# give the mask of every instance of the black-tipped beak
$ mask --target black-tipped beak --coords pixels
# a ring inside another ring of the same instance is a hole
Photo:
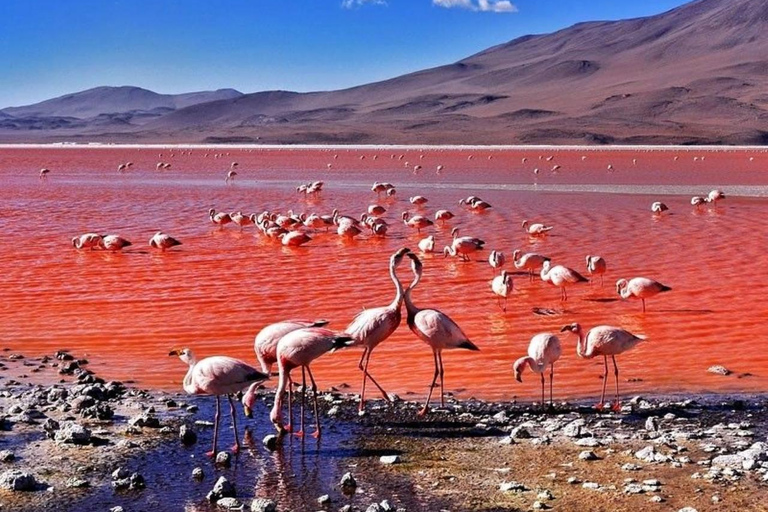
[[[563,332],[570,331],[570,326],[567,325],[562,327],[560,332]]]
[[[521,375],[517,374],[516,376],[515,374],[515,380],[518,382],[522,383],[522,380]]]
[[[170,351],[168,355],[171,356],[176,356],[180,355],[179,351],[174,349],[175,350]]]
[[[252,410],[247,406],[243,405],[244,413],[244,414],[246,418],[251,419],[253,418]]]

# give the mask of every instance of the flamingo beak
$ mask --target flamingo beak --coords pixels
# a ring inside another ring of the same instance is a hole
[[[566,325],[561,328],[561,332],[571,331],[571,329],[570,325]]]
[[[244,404],[243,403],[243,408],[245,417],[249,419],[252,419],[253,417],[252,409],[246,405]]]
[[[518,382],[522,383],[522,378],[520,373],[515,373],[515,380]]]
[[[174,349],[170,351],[168,355],[171,356],[178,356],[181,354],[179,350],[178,349]]]

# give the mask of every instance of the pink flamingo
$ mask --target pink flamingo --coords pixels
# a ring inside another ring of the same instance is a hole
[[[529,271],[529,280],[532,282],[534,273],[539,273],[545,261],[550,261],[550,258],[536,253],[528,253],[521,255],[521,250],[515,250],[513,253],[513,260],[515,268]]]
[[[232,220],[229,213],[221,212],[217,213],[215,209],[211,208],[209,211],[209,217],[211,222],[221,227],[233,221]]]
[[[42,168],[39,172],[39,179],[42,180],[46,180],[48,177],[51,171],[50,170],[46,168]]]
[[[617,292],[623,299],[627,299],[633,297],[641,299],[642,303],[643,312],[646,312],[645,300],[663,292],[672,291],[671,287],[662,284],[654,280],[643,277],[637,277],[629,280],[623,279],[619,279],[616,283],[616,288]]]
[[[381,216],[385,214],[386,212],[386,208],[382,206],[373,204],[375,205],[370,205],[367,210],[369,215],[378,216],[376,217]]]
[[[180,241],[166,234],[159,231],[149,240],[149,245],[154,248],[157,248],[164,252],[165,250],[182,244]]]
[[[695,196],[691,198],[691,205],[696,207],[697,209],[701,207],[703,205],[708,202],[707,198],[699,196]]]
[[[435,239],[434,235],[430,235],[425,238],[419,241],[418,246],[422,253],[433,253],[435,248]]]
[[[283,336],[278,343],[276,353],[279,372],[279,381],[275,396],[275,402],[270,415],[270,419],[280,435],[292,431],[292,405],[289,401],[289,425],[282,426],[282,410],[283,394],[291,380],[290,373],[294,368],[302,367],[302,390],[306,390],[306,382],[305,373],[309,375],[313,394],[313,401],[316,424],[316,430],[313,436],[318,438],[321,434],[321,428],[318,414],[317,395],[317,387],[309,366],[316,359],[324,354],[347,346],[353,343],[354,339],[345,333],[338,333],[324,328],[313,327],[294,330]],[[304,392],[302,392],[302,399],[300,419],[300,429],[295,435],[304,436]]]
[[[592,328],[584,335],[582,328],[577,322],[562,327],[561,332],[570,331],[578,336],[577,349],[577,355],[582,358],[589,359],[599,356],[604,356],[604,369],[602,393],[600,401],[596,406],[597,410],[602,410],[605,399],[605,395],[608,376],[608,366],[607,357],[612,356],[616,386],[616,400],[612,408],[615,412],[620,410],[618,368],[615,357],[620,354],[632,348],[645,338],[633,334],[621,328],[603,325]]]
[[[494,269],[495,274],[496,270],[504,266],[506,259],[504,253],[500,251],[492,250],[489,256],[489,262],[490,266]]]
[[[497,303],[504,313],[506,311],[506,307],[508,295],[513,291],[513,280],[511,275],[506,270],[502,270],[501,275],[495,276],[491,283],[491,288],[494,294],[497,295]],[[502,306],[501,299],[503,297],[503,304]]]
[[[529,224],[528,220],[523,220],[522,225],[523,229],[531,236],[540,236],[546,234],[553,229],[553,226],[545,226],[544,224],[538,223]]]
[[[100,246],[102,240],[102,236],[96,233],[86,233],[76,237],[72,237],[72,245],[77,249],[90,249],[92,250]]]
[[[440,209],[435,214],[435,222],[440,222],[442,226],[448,221],[455,217],[454,213],[444,209]]]
[[[240,211],[236,212],[229,213],[231,221],[239,226],[241,230],[246,226],[251,224],[255,224],[256,216],[252,215],[249,216],[245,215]]]
[[[409,212],[403,212],[402,217],[404,224],[411,228],[416,229],[419,234],[420,230],[433,225],[432,221],[426,217],[421,215],[410,216]]]
[[[717,189],[713,189],[715,190],[710,191],[706,199],[708,203],[716,204],[718,200],[721,200],[726,198],[725,194],[721,191]]]
[[[409,198],[410,203],[418,206],[426,204],[429,200],[427,198],[423,196],[417,195],[418,196],[413,196]]]
[[[607,269],[607,265],[605,259],[599,256],[586,255],[586,268],[590,275],[600,275],[600,281],[601,287],[603,284],[603,276]]]
[[[575,284],[582,282],[587,282],[589,280],[573,269],[560,265],[552,267],[550,261],[545,261],[542,266],[541,275],[541,279],[546,282],[549,282],[561,289],[561,301],[567,301],[567,296],[566,287]]]
[[[651,208],[651,210],[654,214],[659,215],[663,213],[664,212],[669,210],[668,206],[664,203],[659,201],[652,203]]]
[[[460,256],[465,261],[470,261],[469,254],[483,249],[485,242],[479,238],[463,236],[465,237],[459,237],[459,228],[453,228],[451,232],[453,239],[451,246],[446,246],[443,252],[445,256]]]
[[[104,235],[101,240],[100,243],[101,248],[111,251],[119,251],[126,247],[133,245],[130,241],[117,235]]]
[[[403,299],[403,286],[396,274],[396,270],[405,255],[411,251],[407,248],[402,248],[390,257],[389,270],[390,277],[395,286],[396,294],[392,302],[386,306],[369,309],[363,309],[346,328],[345,332],[355,339],[355,345],[362,345],[364,349],[358,367],[363,373],[361,396],[359,407],[360,411],[364,410],[366,382],[368,378],[376,386],[387,401],[391,402],[389,396],[368,371],[368,366],[373,350],[396,330],[401,320],[401,307]]]
[[[183,389],[187,394],[196,395],[216,395],[216,409],[214,427],[213,451],[207,453],[208,456],[215,456],[217,452],[217,442],[220,413],[220,395],[227,395],[235,434],[235,444],[232,449],[236,454],[240,447],[236,421],[236,414],[231,395],[268,378],[268,376],[240,360],[223,356],[213,356],[197,361],[191,349],[187,348],[173,349],[168,356],[177,356],[189,366],[183,381]]]
[[[421,280],[423,267],[418,257],[410,251],[407,256],[412,259],[412,267],[415,277],[403,296],[407,312],[407,323],[412,332],[432,348],[435,367],[434,375],[424,407],[419,411],[421,417],[427,413],[433,390],[438,377],[440,377],[441,404],[444,408],[444,369],[442,361],[442,351],[445,349],[462,348],[474,351],[480,350],[475,344],[471,342],[461,329],[450,317],[436,309],[420,309],[411,301],[411,293]]]
[[[283,233],[278,236],[281,241],[283,246],[287,246],[298,247],[311,241],[313,239],[304,233],[296,231],[291,232]]]
[[[278,343],[282,337],[291,332],[302,328],[317,327],[324,327],[330,322],[321,318],[321,320],[288,320],[271,324],[263,328],[256,336],[254,342],[254,351],[259,362],[263,372],[267,375],[271,374],[272,365],[277,362],[277,347]]]
[[[554,363],[561,357],[561,344],[559,339],[556,335],[549,333],[540,333],[531,338],[528,348],[528,355],[515,361],[513,367],[516,381],[522,382],[522,374],[526,365],[535,373],[540,374],[541,380],[541,404],[543,409],[545,401],[545,379],[544,372],[548,366],[550,370],[549,378],[550,382],[550,407],[553,407],[553,387]]]

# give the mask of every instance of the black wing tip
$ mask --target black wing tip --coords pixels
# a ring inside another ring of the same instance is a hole
[[[329,324],[330,322],[329,320],[323,319],[318,319],[313,322],[312,327],[323,327]]]
[[[672,289],[671,287],[664,285],[662,285],[661,290],[661,292],[671,291]]]
[[[476,351],[480,351],[480,348],[475,345],[475,344],[468,340],[465,341],[458,345],[458,348],[469,349],[467,350]]]
[[[246,376],[246,380],[249,382],[257,382],[261,381],[266,380],[270,377],[269,376],[261,372],[255,371],[251,373],[250,373]]]

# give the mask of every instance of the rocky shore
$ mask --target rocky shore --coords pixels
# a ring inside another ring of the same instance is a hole
[[[553,410],[541,411],[535,404],[491,403],[473,399],[451,400],[424,419],[417,416],[419,404],[395,397],[393,406],[381,401],[371,401],[363,415],[357,413],[357,397],[335,388],[321,394],[323,439],[276,438],[267,418],[274,394],[266,388],[250,422],[239,416],[239,423],[246,426],[244,449],[238,456],[224,450],[215,461],[206,457],[212,437],[212,398],[144,391],[116,382],[106,382],[88,369],[88,363],[64,352],[36,359],[5,351],[0,358],[0,510],[209,511],[215,510],[290,511],[390,511],[643,510],[768,510],[768,505],[758,498],[768,492],[768,396],[632,397],[620,413],[598,412],[578,403],[559,403]],[[233,444],[233,432],[225,427],[220,434],[221,448]]]

